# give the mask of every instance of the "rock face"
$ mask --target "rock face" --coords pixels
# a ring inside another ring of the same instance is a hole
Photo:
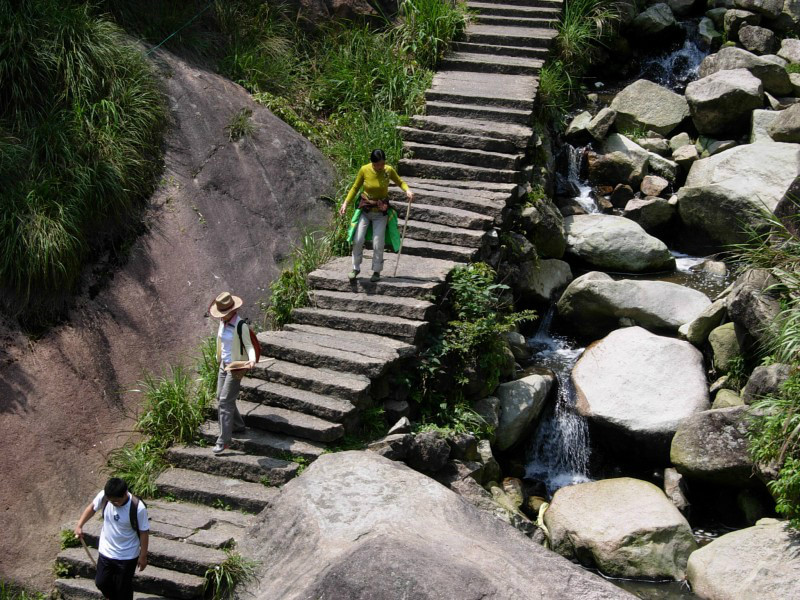
[[[749,51],[757,55],[770,54],[774,51],[776,43],[776,38],[774,33],[770,30],[766,28],[752,25],[748,25],[742,27],[739,31],[739,39],[743,46]]]
[[[625,207],[623,215],[639,224],[647,232],[657,231],[667,225],[672,220],[676,213],[676,207],[666,199],[657,197],[650,196],[643,199],[635,199],[628,202]]]
[[[751,404],[757,401],[760,397],[779,393],[782,385],[789,377],[791,370],[790,366],[785,364],[776,363],[768,366],[759,366],[754,369],[749,378],[742,392],[742,399],[745,404]]]
[[[779,112],[768,128],[768,132],[770,136],[774,141],[779,142],[800,143],[800,104],[795,104],[784,110]]]
[[[734,323],[727,323],[717,327],[711,331],[708,337],[708,341],[712,351],[713,359],[713,365],[718,374],[724,374],[729,372],[731,363],[735,358],[741,354],[741,345],[735,327]]]
[[[699,68],[699,76],[703,78],[718,72],[729,70],[746,69],[763,83],[764,90],[778,96],[792,93],[792,87],[787,72],[782,66],[764,58],[755,55],[743,49],[734,47],[727,47],[722,49],[717,53],[709,56],[704,59]]]
[[[648,234],[637,224],[627,218],[607,215],[581,215],[565,218],[565,229],[567,236],[567,254],[572,256],[596,268],[619,271],[636,272],[654,271],[674,268],[674,259],[664,243]]]
[[[744,600],[755,598],[762,600],[783,600],[800,597],[800,557],[797,552],[797,535],[786,523],[765,518],[754,526],[723,535],[692,554],[688,564],[688,578],[695,594],[702,598],[722,598],[734,600]]]
[[[598,338],[619,327],[621,319],[626,319],[646,329],[676,332],[680,326],[697,318],[711,303],[704,293],[676,284],[657,281],[629,280],[624,279],[616,281],[604,273],[590,272],[573,281],[561,296],[557,306],[560,317],[570,322],[572,326],[583,334]]]
[[[688,84],[686,90],[686,96],[693,122],[700,133],[712,136],[719,136],[743,131],[749,123],[749,112],[763,105],[763,87],[761,81],[744,68],[716,72]]]
[[[616,478],[564,487],[557,491],[544,515],[544,522],[548,529],[552,549],[565,556],[577,558],[584,565],[596,565],[604,574],[620,577],[639,577],[683,579],[690,554],[696,547],[689,524],[679,511],[660,489],[648,482],[629,478]]]
[[[637,187],[647,173],[649,152],[621,134],[616,133],[609,136],[603,144],[603,154],[599,155],[593,152],[589,152],[587,161],[590,181],[594,183],[603,183],[610,184],[625,183]]]
[[[580,597],[592,600],[634,598],[621,590],[538,545],[508,525],[480,511],[441,484],[402,465],[367,452],[344,452],[320,456],[303,474],[285,486],[269,509],[263,512],[240,551],[261,563],[255,582],[247,590],[255,600],[326,598],[356,600],[392,600],[403,597],[418,600],[462,600],[466,598],[555,599]]]
[[[520,265],[519,275],[516,279],[516,288],[529,299],[538,302],[548,302],[564,289],[573,278],[570,267],[566,262],[556,259],[545,259],[536,261],[528,261]]]
[[[561,258],[564,254],[566,246],[563,217],[550,199],[541,199],[532,206],[523,209],[521,223],[529,239],[535,246],[541,256],[547,258]]]
[[[760,220],[753,212],[762,209],[773,211],[800,171],[800,145],[779,143],[742,145],[693,163],[685,184],[678,192],[678,213],[686,225],[704,233],[712,243],[723,245],[745,241],[740,227],[743,220],[755,224]]]
[[[691,479],[706,481],[714,483],[744,486],[753,484],[756,480],[753,474],[753,465],[748,453],[748,441],[747,437],[748,419],[747,406],[707,410],[691,416],[681,423],[672,441],[670,453],[670,461],[680,473]]]
[[[616,122],[618,126],[624,128],[643,127],[663,135],[667,135],[685,119],[689,116],[689,107],[684,97],[664,87],[644,79],[640,79],[628,86],[618,93],[611,103],[610,108],[616,111]]]
[[[666,454],[671,439],[681,422],[695,413],[710,408],[702,354],[688,342],[657,336],[638,326],[617,330],[587,348],[572,371],[572,380],[576,387],[578,412],[603,429],[622,434],[638,443],[642,443],[642,450],[651,450],[655,454]]]
[[[720,324],[722,319],[726,313],[726,302],[723,298],[715,301],[700,313],[694,320],[679,328],[679,334],[688,341],[696,346],[702,345],[707,339],[711,331]]]
[[[734,5],[738,8],[772,19],[776,18],[781,13],[783,6],[783,0],[735,0]]]
[[[500,450],[505,450],[516,444],[541,412],[553,386],[555,378],[551,375],[533,375],[517,380],[502,384],[496,389],[496,395],[500,402],[499,424],[495,432],[495,447]]]

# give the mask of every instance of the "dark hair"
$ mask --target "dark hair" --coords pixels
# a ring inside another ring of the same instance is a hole
[[[377,163],[386,160],[385,152],[381,149],[374,149],[370,155],[370,161],[373,163]]]
[[[122,479],[114,477],[109,479],[105,484],[104,491],[106,498],[123,498],[128,490],[127,483]]]

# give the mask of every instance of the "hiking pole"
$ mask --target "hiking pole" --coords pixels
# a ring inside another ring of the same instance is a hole
[[[397,272],[399,265],[400,260],[403,246],[406,234],[406,231],[410,213],[411,199],[409,198],[407,205],[404,227],[403,228],[400,247],[398,251],[393,277],[397,277]]]
[[[97,568],[97,564],[95,560],[91,554],[87,545],[82,535],[79,538],[82,545],[86,553],[94,567]]]

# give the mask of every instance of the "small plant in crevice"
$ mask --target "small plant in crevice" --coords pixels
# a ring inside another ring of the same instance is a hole
[[[234,510],[232,506],[228,504],[220,498],[215,498],[211,504],[212,508],[218,509],[219,510],[230,511]]]
[[[254,581],[259,564],[255,561],[246,558],[231,549],[225,551],[226,559],[220,564],[208,569],[205,574],[205,589],[213,600],[231,600],[234,596],[234,591],[237,585],[244,584]]]
[[[383,406],[377,405],[360,411],[361,420],[356,430],[348,433],[332,445],[329,445],[327,451],[334,452],[363,449],[371,442],[386,435],[388,429],[385,418],[385,412]]]
[[[233,114],[229,123],[226,127],[230,141],[237,141],[244,137],[252,135],[255,129],[252,119],[252,110],[248,108],[243,108]]]
[[[64,529],[60,531],[60,546],[62,550],[66,549],[80,546],[80,541],[73,531],[69,529]]]

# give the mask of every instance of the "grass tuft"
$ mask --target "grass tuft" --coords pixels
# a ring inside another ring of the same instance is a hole
[[[244,108],[234,113],[226,129],[229,135],[229,141],[237,141],[244,137],[252,135],[255,129],[254,125],[251,119],[252,115],[252,109]]]
[[[231,550],[226,550],[227,557],[223,563],[207,570],[205,576],[205,590],[210,592],[212,600],[228,600],[234,598],[234,591],[237,585],[244,584],[255,580],[258,563],[245,558],[240,554]]]

